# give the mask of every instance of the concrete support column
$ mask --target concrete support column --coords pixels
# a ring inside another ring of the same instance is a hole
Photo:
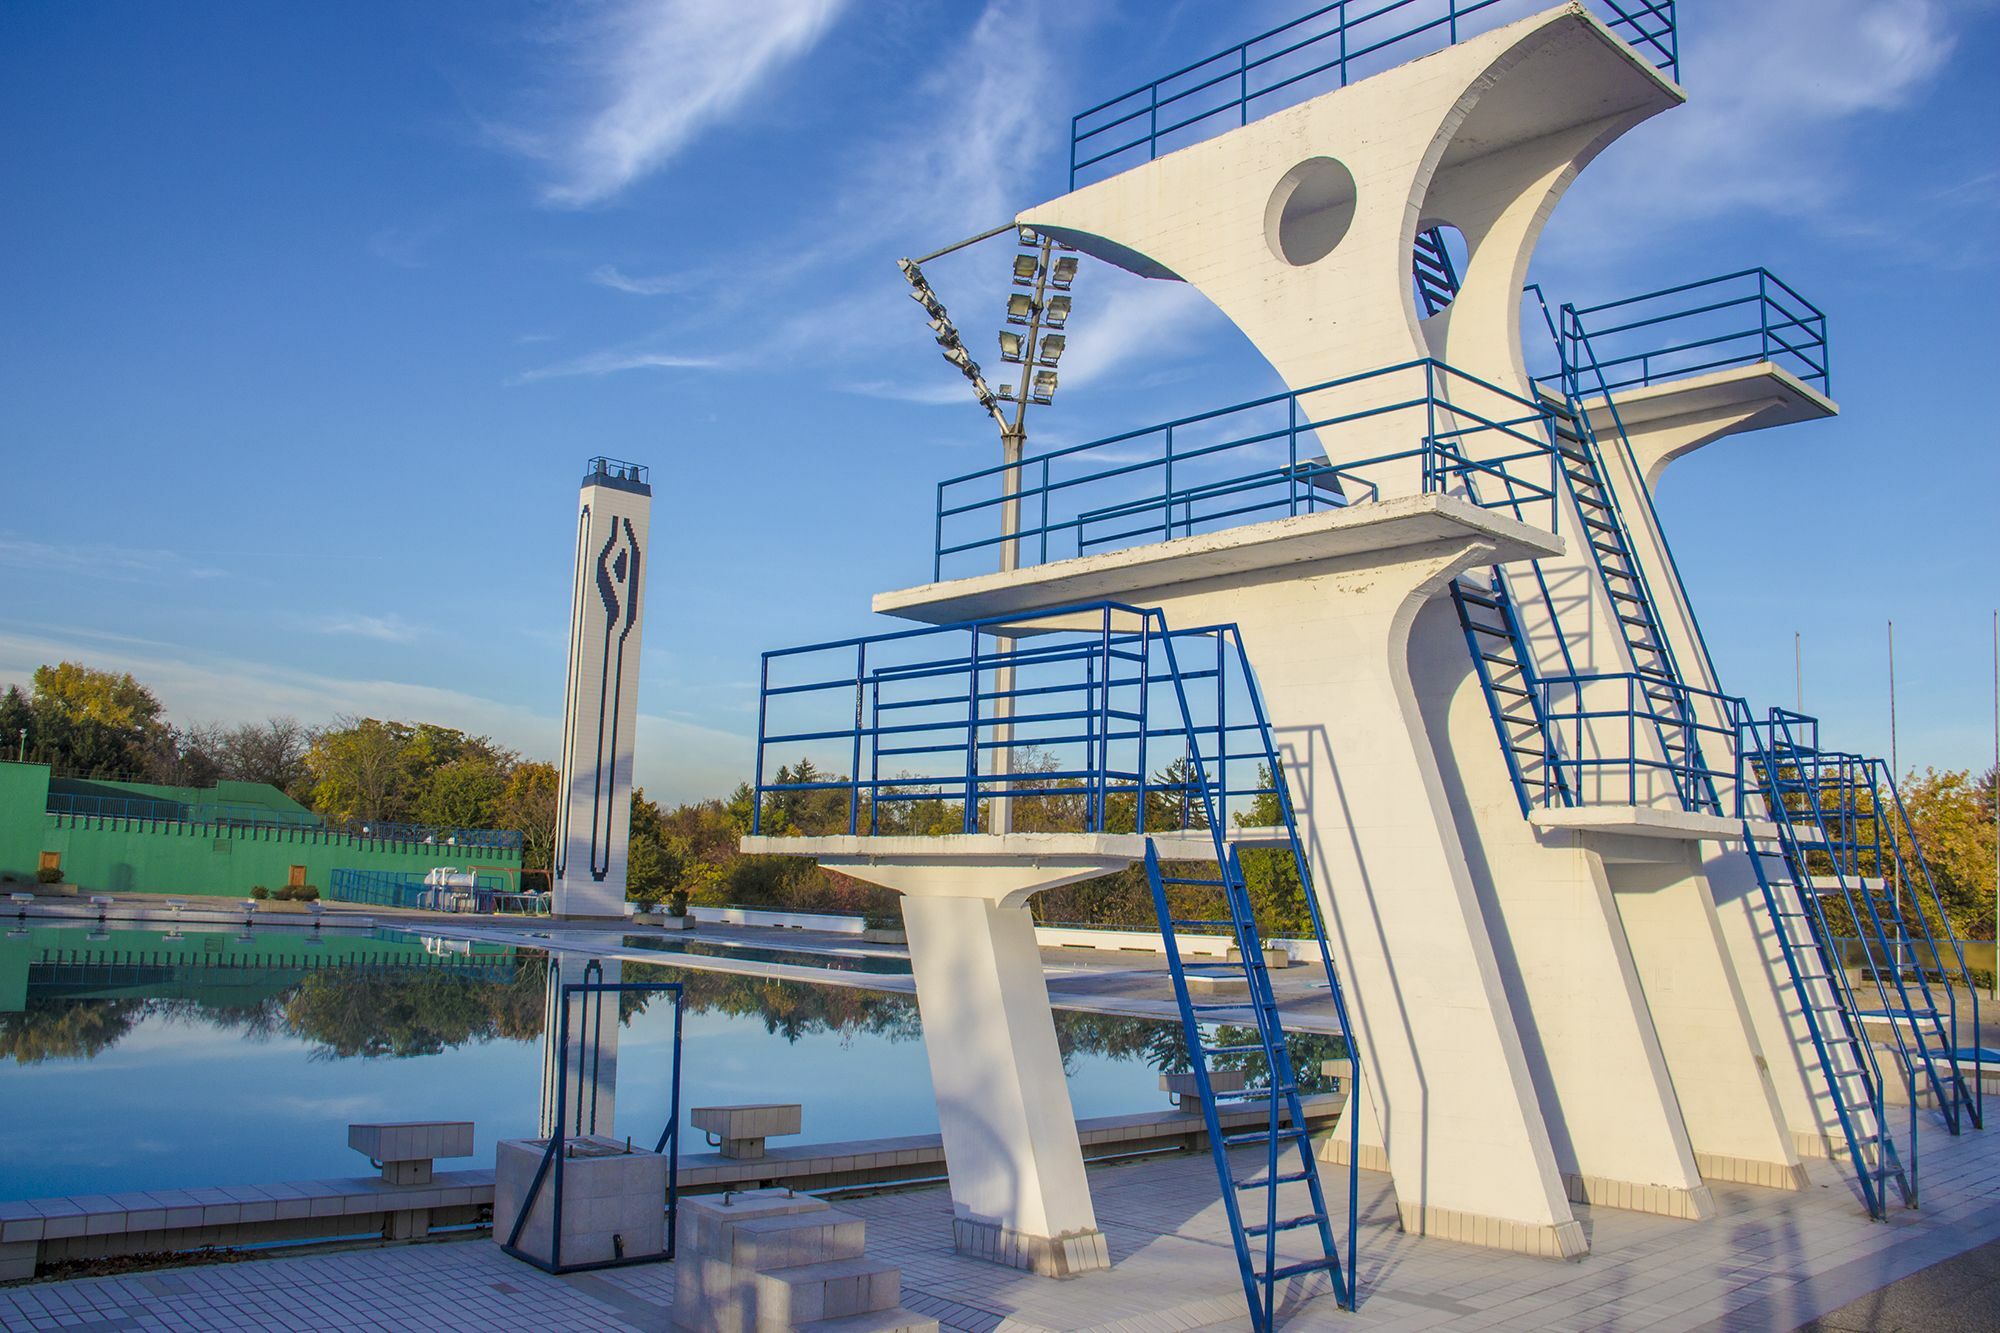
[[[569,997],[568,1046],[558,1052],[558,1012],[564,1002],[557,988],[559,983],[576,984],[589,979],[615,983],[622,978],[622,964],[619,960],[593,960],[575,954],[552,954],[543,1041],[543,1067],[540,1135],[554,1133],[558,1091],[558,1070],[566,1066],[563,1087],[563,1118],[566,1135],[593,1134],[614,1137],[619,1036],[619,996],[613,993]],[[593,961],[599,962],[603,975],[586,971]]]
[[[1051,1277],[1109,1267],[1108,1249],[1096,1223],[1032,920],[1025,902],[1009,906],[980,897],[906,896],[903,911],[952,1190],[956,1250]]]
[[[1713,1203],[1701,1178],[1602,859],[1570,831],[1538,829],[1523,817],[1453,606],[1438,598],[1418,617],[1411,649],[1412,670],[1433,744],[1536,1086],[1565,1187],[1571,1200],[1693,1219],[1710,1215]]]
[[[1514,1016],[1411,678],[1410,630],[1424,604],[1458,572],[1494,560],[1495,547],[1477,541],[1436,544],[1373,558],[1363,567],[1229,590],[1225,596],[1167,597],[1169,623],[1201,623],[1200,615],[1233,617],[1243,630],[1285,758],[1293,797],[1357,1027],[1363,1067],[1364,1161],[1377,1145],[1394,1178],[1403,1225],[1410,1231],[1550,1256],[1574,1257],[1588,1248],[1573,1216]]]
[[[1808,1184],[1786,1129],[1775,1086],[1755,1037],[1743,991],[1730,964],[1722,926],[1693,844],[1676,844],[1667,859],[1608,859],[1611,886],[1678,1097],[1679,1106],[1703,1178],[1801,1190]]]

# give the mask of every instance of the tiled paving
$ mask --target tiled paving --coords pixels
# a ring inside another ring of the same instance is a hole
[[[1385,1177],[1363,1174],[1362,1310],[1344,1314],[1325,1296],[1295,1295],[1281,1320],[1286,1329],[1655,1329],[1788,1329],[1949,1256],[2000,1237],[2000,1128],[1956,1139],[1928,1130],[1922,1142],[1925,1207],[1869,1223],[1841,1173],[1823,1162],[1811,1166],[1814,1188],[1800,1195],[1718,1184],[1717,1216],[1698,1224],[1604,1209],[1580,1209],[1593,1251],[1578,1263],[1536,1260],[1397,1233]],[[132,1329],[659,1329],[669,1325],[674,1275],[664,1264],[555,1278],[502,1257],[490,1242],[478,1239],[0,1289],[0,1327],[93,1332]],[[1178,1156],[1092,1170],[1093,1195],[1115,1261],[1112,1271],[1057,1282],[959,1258],[949,1251],[949,1197],[937,1187],[840,1202],[868,1221],[869,1256],[902,1266],[905,1304],[962,1331],[1100,1330],[1107,1333],[1243,1327],[1246,1322],[1208,1158]],[[1967,1311],[1966,1327],[1993,1327],[1991,1311]]]

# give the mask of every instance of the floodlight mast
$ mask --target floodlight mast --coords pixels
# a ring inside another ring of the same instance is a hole
[[[1018,384],[995,395],[966,351],[946,311],[922,274],[921,264],[1005,232],[1014,226],[1007,223],[916,259],[900,259],[897,265],[912,287],[912,295],[931,316],[931,325],[944,354],[967,377],[981,406],[993,417],[1000,431],[1003,451],[1000,562],[1003,574],[1019,568],[1021,463],[1025,453],[1026,415],[1030,403],[1050,404],[1058,381],[1053,367],[1067,344],[1064,335],[1044,336],[1043,329],[1067,327],[1069,297],[1063,295],[1061,312],[1050,311],[1049,287],[1067,292],[1078,264],[1074,256],[1054,257],[1055,241],[1024,226],[1016,230],[1020,248],[1014,259],[1014,285],[1029,289],[1025,315],[1015,314],[1020,293],[1009,301],[1008,323],[1026,326],[1026,336],[1001,333],[1002,360],[1021,364]],[[997,777],[1010,773],[1013,666],[1006,664],[994,668],[994,734],[993,773]],[[989,830],[998,835],[1012,832],[1011,800],[1002,783],[989,806]],[[1011,421],[1000,404],[1010,399],[1014,407]]]

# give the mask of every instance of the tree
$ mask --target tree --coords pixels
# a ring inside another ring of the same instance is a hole
[[[551,868],[558,809],[560,775],[555,765],[531,760],[515,766],[493,804],[491,815],[493,826],[521,831],[523,839],[523,869],[528,870],[547,870]]]
[[[401,759],[410,731],[402,724],[343,717],[313,739],[303,760],[311,783],[311,806],[323,817],[335,824],[379,820],[400,820],[408,815],[407,776]]]
[[[146,776],[157,752],[172,743],[159,698],[128,674],[100,671],[70,661],[37,668],[32,677],[32,693],[27,701],[30,756],[68,774],[130,779]],[[9,710],[10,715],[18,715],[18,700]]]
[[[1900,789],[1911,826],[1953,930],[1962,939],[1992,940],[1994,933],[1995,883],[1994,771],[1976,780],[1966,770],[1926,770],[1905,780]]]
[[[297,720],[288,716],[275,716],[261,723],[245,723],[215,730],[207,743],[222,776],[231,780],[264,783],[296,796],[308,790],[308,775],[304,760],[312,737]]]

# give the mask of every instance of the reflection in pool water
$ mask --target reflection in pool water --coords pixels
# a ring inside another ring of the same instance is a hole
[[[652,951],[811,967],[839,971],[855,971],[873,974],[909,976],[911,967],[906,956],[857,951],[837,952],[733,944],[657,935],[625,935],[622,940],[625,947]]]
[[[469,953],[432,954],[418,938],[392,933],[314,943],[304,934],[115,931],[94,939],[82,929],[34,929],[0,938],[0,1115],[30,1152],[10,1152],[0,1164],[0,1198],[363,1175],[368,1165],[345,1147],[345,1124],[365,1120],[474,1119],[478,1158],[440,1164],[441,1169],[489,1164],[494,1140],[536,1132],[546,965],[542,952],[481,945]],[[806,1143],[936,1131],[935,1111],[915,1003],[906,995],[627,962],[625,980],[680,980],[687,988],[683,1107],[761,1101],[802,1101]],[[1177,1024],[1061,1011],[1056,1016],[1075,1112],[1083,1117],[1165,1108],[1155,1072],[1185,1065]],[[618,1130],[656,1136],[666,1104],[671,1005],[633,995],[625,1002],[619,1051]],[[1309,1088],[1330,1041],[1306,1037],[1296,1055]]]

